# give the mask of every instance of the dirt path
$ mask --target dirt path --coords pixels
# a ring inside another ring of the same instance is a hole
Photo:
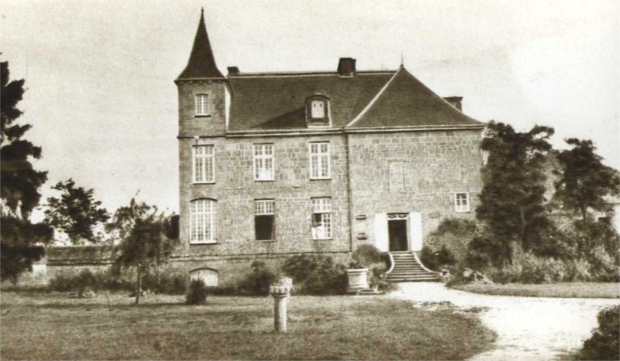
[[[489,309],[479,314],[482,322],[498,334],[496,349],[476,356],[471,360],[553,360],[566,353],[579,349],[585,339],[589,337],[592,329],[597,326],[596,316],[599,310],[608,306],[620,304],[620,300],[612,299],[583,299],[516,297],[483,295],[448,289],[441,283],[401,283],[399,291],[392,293],[391,297],[408,299],[418,302],[437,302],[448,301],[459,307],[483,307]]]

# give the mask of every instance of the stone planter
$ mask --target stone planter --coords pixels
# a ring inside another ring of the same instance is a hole
[[[368,278],[368,271],[367,267],[362,269],[347,269],[348,283],[348,293],[355,293],[360,290],[369,289]]]

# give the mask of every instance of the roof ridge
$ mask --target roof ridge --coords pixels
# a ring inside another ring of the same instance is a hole
[[[280,72],[247,72],[241,73],[234,75],[228,77],[230,78],[254,77],[271,76],[337,76],[342,77],[338,72],[334,71],[284,71]],[[357,71],[355,75],[364,75],[387,74],[394,74],[398,70],[366,70],[364,71]]]
[[[351,126],[362,118],[365,113],[370,109],[385,91],[393,80],[394,80],[397,75],[403,68],[402,67],[395,71],[393,75],[380,90],[360,113],[350,122],[344,127],[347,128]]]

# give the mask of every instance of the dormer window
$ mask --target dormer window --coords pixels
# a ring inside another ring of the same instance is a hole
[[[329,113],[329,100],[325,97],[321,95],[316,95],[307,99],[306,109],[307,117],[307,124],[310,126],[327,126],[330,124]]]
[[[314,119],[321,119],[325,118],[325,101],[323,100],[315,100],[311,101],[311,118]]]

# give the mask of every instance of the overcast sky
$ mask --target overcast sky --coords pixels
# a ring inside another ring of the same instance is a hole
[[[181,1],[47,1],[3,0],[1,10],[1,59],[9,62],[12,79],[25,78],[28,90],[19,106],[26,112],[21,121],[34,124],[26,138],[43,147],[43,159],[35,163],[37,168],[50,171],[46,188],[71,176],[79,185],[90,188],[111,212],[139,192],[138,199],[171,211],[178,211],[177,92],[173,81],[186,65],[203,5],[207,26],[218,68],[225,74],[227,66],[238,66],[243,71],[336,70],[338,57],[356,57],[358,70],[398,68],[403,54],[405,67],[440,96],[464,96],[464,113],[482,121],[496,120],[512,124],[517,130],[527,130],[537,123],[556,128],[555,144],[559,147],[567,136],[593,139],[609,165],[620,168],[620,8],[618,1],[500,1],[496,0],[416,1],[233,1],[229,0]]]

